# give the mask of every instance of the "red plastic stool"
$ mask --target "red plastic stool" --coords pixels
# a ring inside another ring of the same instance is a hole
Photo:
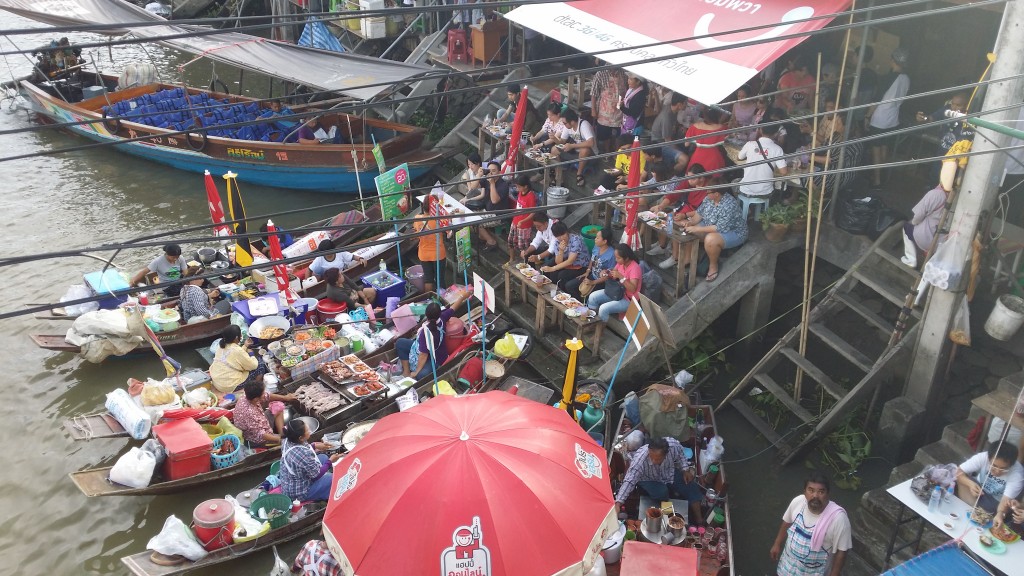
[[[466,63],[469,61],[468,46],[465,29],[448,30],[448,51],[447,55],[449,63],[456,62]]]
[[[347,311],[347,304],[344,302],[339,302],[325,298],[319,300],[317,308],[321,323],[322,323],[332,320],[338,315]]]

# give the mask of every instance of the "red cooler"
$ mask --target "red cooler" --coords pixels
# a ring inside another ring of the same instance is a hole
[[[460,348],[469,337],[465,322],[457,317],[453,316],[448,321],[445,327],[444,343],[448,354],[451,354]]]
[[[321,323],[333,321],[336,316],[347,311],[347,304],[344,302],[339,302],[325,298],[319,300],[317,306],[317,312]]]
[[[157,425],[153,427],[154,435],[167,451],[167,457],[164,463],[163,473],[165,480],[173,480],[191,477],[211,470],[211,463],[212,441],[205,431],[195,420],[188,418]]]
[[[193,530],[201,545],[208,551],[212,551],[229,546],[233,543],[233,534],[235,526],[234,513],[234,506],[225,499],[214,499],[203,502],[194,509],[193,516]]]

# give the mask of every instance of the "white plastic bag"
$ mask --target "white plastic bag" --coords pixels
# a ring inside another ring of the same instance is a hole
[[[686,370],[682,370],[676,374],[674,378],[675,385],[680,388],[683,389],[694,380],[694,376]]]
[[[971,253],[969,242],[963,234],[952,234],[939,243],[933,256],[926,262],[922,272],[922,281],[944,290],[954,289],[958,286],[966,263],[966,259]],[[962,246],[965,242],[968,246]]]
[[[970,317],[968,304],[966,296],[960,299],[960,304],[951,329],[949,335],[950,340],[959,345],[964,346],[971,346],[970,321]]]
[[[154,455],[137,447],[133,447],[128,453],[120,457],[110,471],[109,478],[112,482],[133,488],[144,488],[148,486],[152,478],[156,463]]]
[[[410,387],[410,389],[404,394],[398,397],[396,401],[400,411],[405,411],[419,404],[419,397],[418,393],[414,387]]]
[[[199,543],[190,529],[179,519],[172,514],[165,522],[160,533],[152,538],[147,544],[147,549],[153,550],[162,554],[171,556],[176,555],[181,555],[192,561],[197,561],[205,557],[208,553]]]
[[[182,401],[190,408],[195,408],[202,409],[209,408],[217,404],[217,397],[211,392],[204,388],[196,388],[182,395]]]
[[[708,443],[707,448],[700,453],[700,470],[702,474],[707,472],[709,466],[716,462],[720,462],[724,454],[724,440],[719,436],[714,436]]]
[[[118,422],[129,434],[133,438],[137,440],[145,439],[149,435],[152,424],[151,418],[124,389],[117,389],[107,395],[105,407]]]
[[[76,284],[70,286],[64,295],[60,298],[60,302],[64,302],[87,298],[94,295],[92,291],[85,285]],[[99,310],[100,307],[98,302],[88,302],[86,303],[66,306],[65,311],[68,316],[79,316],[85,313]]]

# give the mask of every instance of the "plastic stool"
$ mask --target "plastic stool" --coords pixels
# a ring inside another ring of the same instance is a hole
[[[762,208],[767,209],[770,203],[770,195],[758,196],[748,196],[739,192],[738,197],[742,204],[742,217],[745,222],[748,217],[748,213],[751,205],[755,205],[756,207],[755,219],[762,209]]]
[[[448,48],[447,57],[449,63],[456,62],[466,63],[469,61],[468,46],[465,29],[448,30]]]

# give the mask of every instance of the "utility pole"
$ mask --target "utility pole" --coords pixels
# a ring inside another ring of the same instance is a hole
[[[970,241],[959,244],[959,253],[955,255],[956,261],[964,262],[961,282],[947,291],[934,288],[921,320],[920,333],[906,387],[906,396],[929,411],[936,406],[952,347],[948,334],[969,280],[969,270],[966,263],[972,246]],[[959,234],[968,239],[973,239],[983,213],[991,208],[995,201],[1006,158],[1004,153],[990,153],[972,156],[964,173],[953,216],[951,234]],[[991,79],[996,80],[1024,73],[1024,2],[1007,2],[994,50],[997,58],[991,69]],[[1021,103],[1021,88],[1019,80],[1015,78],[989,84],[981,111],[996,109]],[[1010,136],[978,126],[971,151],[978,154],[1009,146]]]

